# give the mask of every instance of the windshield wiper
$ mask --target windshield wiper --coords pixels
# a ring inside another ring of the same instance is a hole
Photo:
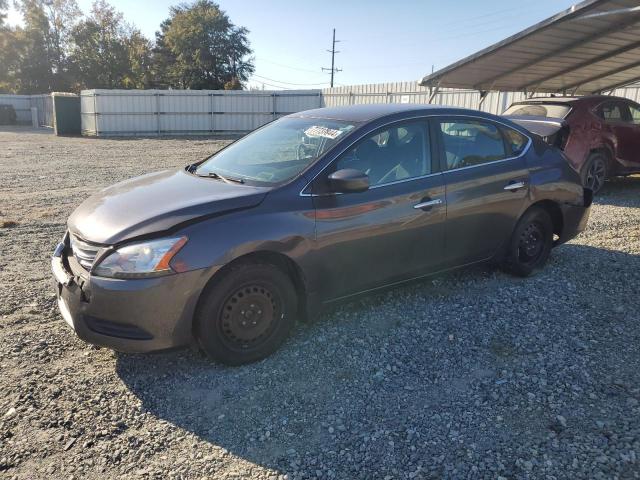
[[[227,183],[235,183],[244,184],[245,182],[243,179],[224,176],[216,172],[210,172],[203,174],[197,173],[198,176],[202,177],[213,178],[221,180]]]

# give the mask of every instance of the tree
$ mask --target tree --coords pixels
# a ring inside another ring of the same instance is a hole
[[[42,3],[44,11],[48,21],[49,27],[47,38],[48,47],[50,51],[51,65],[55,79],[54,83],[54,87],[60,89],[68,89],[71,83],[68,73],[69,64],[68,59],[71,48],[71,31],[81,16],[81,12],[75,0],[43,0]]]
[[[8,2],[7,0],[0,0],[0,28],[4,27],[4,22],[7,16]]]
[[[143,88],[148,84],[148,79],[151,50],[149,41],[137,30],[124,22],[123,16],[104,0],[97,0],[93,5],[90,15],[76,26],[72,33],[74,45],[71,58],[78,88]]]
[[[151,82],[152,49],[151,42],[138,30],[130,26],[124,40],[129,59],[129,68],[123,79],[123,88],[147,88]]]
[[[19,90],[19,64],[23,54],[24,44],[20,35],[20,29],[16,28],[12,28],[4,24],[6,17],[6,13],[8,6],[8,2],[4,0],[0,0],[0,93],[13,93]]]
[[[24,29],[17,29],[14,35],[23,48],[19,64],[19,90],[28,93],[38,93],[56,90],[67,90],[71,84],[68,74],[68,55],[70,48],[70,33],[80,14],[80,11],[75,0],[23,0],[19,5],[23,15],[24,23]]]
[[[172,7],[170,17],[162,23],[160,31],[156,33],[156,47],[154,51],[154,72],[157,84],[178,88],[207,89],[237,88],[241,87],[254,70],[252,58],[247,58],[251,53],[247,37],[248,29],[233,25],[226,13],[220,9],[217,4],[210,0],[197,0],[194,4]]]

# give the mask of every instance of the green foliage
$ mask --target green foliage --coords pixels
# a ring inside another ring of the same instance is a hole
[[[4,25],[0,21],[0,63],[7,67],[0,74],[0,88],[5,91],[24,93],[37,93],[68,89],[68,52],[70,37],[70,31],[80,13],[75,0],[23,0],[16,3],[23,15],[24,27],[13,28]]]
[[[84,88],[184,88],[240,89],[254,70],[246,29],[234,25],[218,5],[208,0],[198,0],[192,4],[173,7],[169,17],[160,26],[154,45],[136,28],[125,22],[123,16],[104,0],[96,0],[88,16],[83,17],[75,0],[16,0],[24,20],[24,27],[10,27],[4,24],[8,0],[0,0],[0,66],[0,91],[20,93],[40,93],[52,91],[78,91]]]
[[[8,1],[6,0],[0,0],[0,28],[4,27],[4,22],[7,16],[6,12],[8,8]]]
[[[11,29],[0,26],[0,67],[0,93],[12,93],[16,91],[16,86],[19,82],[17,76],[22,52],[24,51],[24,43],[21,35],[21,31]]]
[[[149,43],[138,31],[125,24],[122,15],[103,0],[97,0],[93,5],[89,17],[80,22],[72,31],[73,47],[70,57],[75,80],[80,88],[129,88],[144,87],[148,62]]]
[[[209,0],[197,0],[194,4],[177,6],[171,9],[170,17],[161,24],[161,30],[156,35],[156,46],[154,58],[154,71],[160,84],[177,88],[204,89],[222,89],[227,84],[238,89],[254,70],[252,59],[246,59],[251,52],[247,38],[248,31],[244,28],[233,25],[226,13],[215,3]]]

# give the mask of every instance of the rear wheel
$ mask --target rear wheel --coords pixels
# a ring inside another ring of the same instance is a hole
[[[529,275],[535,270],[542,267],[548,259],[553,244],[553,225],[550,215],[543,209],[539,207],[532,207],[523,215],[516,226],[511,238],[508,251],[502,267],[507,271],[515,275],[525,277]]]
[[[286,338],[295,322],[297,300],[294,287],[289,277],[275,266],[268,264],[257,263],[236,265],[220,279],[208,287],[204,294],[196,313],[195,322],[196,337],[201,347],[209,357],[229,365],[238,365],[252,362],[262,359],[276,350]]]
[[[590,154],[581,172],[583,186],[592,190],[595,195],[603,186],[608,174],[607,159],[601,152],[595,152]]]

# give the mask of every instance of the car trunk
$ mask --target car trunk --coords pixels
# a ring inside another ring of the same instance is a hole
[[[563,150],[566,144],[569,134],[569,127],[565,120],[560,118],[552,118],[543,116],[517,115],[504,115],[504,117],[512,121],[525,128],[531,132],[540,136],[549,144]]]

